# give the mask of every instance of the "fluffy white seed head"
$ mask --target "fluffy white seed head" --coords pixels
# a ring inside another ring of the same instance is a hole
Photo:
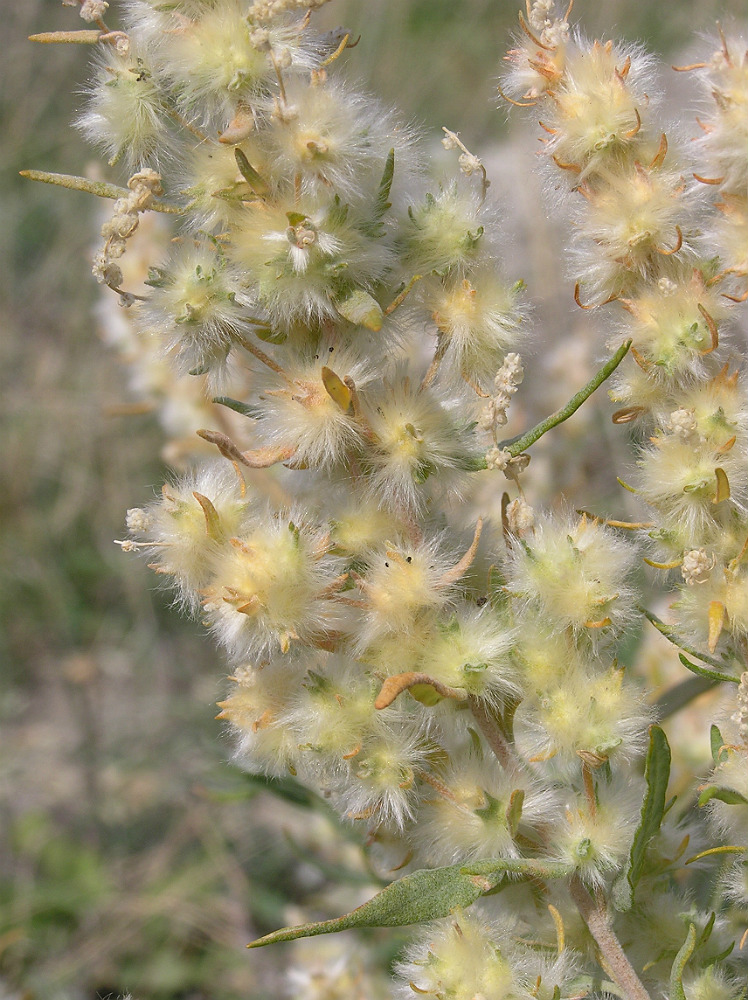
[[[509,944],[513,928],[508,921],[499,924],[488,922],[471,909],[468,913],[456,912],[452,917],[427,925],[405,952],[405,960],[397,963],[396,972],[401,982],[398,994],[404,1000],[409,1000],[414,994],[435,1000],[476,1000],[479,996],[496,1000],[514,1000],[525,995],[521,982],[522,965],[515,969],[517,963]]]
[[[352,393],[345,380],[352,379],[356,389],[364,387],[371,378],[371,367],[353,347],[342,344],[336,346],[325,340],[317,344],[284,354],[284,377],[266,368],[256,374],[254,385],[262,406],[258,407],[261,418],[256,425],[257,435],[264,444],[295,448],[294,463],[315,468],[329,468],[361,448],[365,429],[356,419],[352,401]]]
[[[699,141],[700,151],[708,168],[707,177],[721,177],[723,189],[744,194],[748,191],[748,162],[744,152],[748,146],[748,43],[745,37],[734,32],[723,37],[711,60],[700,72],[710,105]]]
[[[591,666],[580,651],[574,637],[568,633],[549,634],[543,627],[542,620],[535,622],[526,618],[526,627],[520,630],[514,654],[520,679],[527,698],[531,698],[543,691],[554,687],[563,679],[568,682],[576,676],[587,676]]]
[[[584,206],[578,222],[579,236],[577,255],[579,277],[591,295],[606,298],[613,295],[632,296],[643,280],[650,281],[663,266],[668,254],[678,252],[682,257],[692,248],[693,238],[686,225],[688,218],[684,213],[684,180],[678,171],[663,169],[646,169],[638,164],[630,169],[605,169],[600,171],[599,186]]]
[[[535,0],[530,10],[529,23],[532,33],[524,32],[514,37],[514,44],[504,58],[510,67],[501,80],[502,92],[517,97],[522,105],[535,106],[547,92],[557,86],[562,81],[565,70],[570,33],[568,22],[556,13],[554,4],[550,4],[548,0]]]
[[[748,864],[741,859],[737,861],[724,872],[720,879],[721,887],[727,900],[744,907],[748,906]]]
[[[640,816],[643,782],[633,780],[631,775],[624,775],[607,785],[603,780],[597,784],[597,801],[593,809],[590,803],[581,800],[568,804],[563,822],[554,828],[552,836],[552,854],[558,861],[572,864],[580,878],[591,887],[602,887],[626,863]]]
[[[682,982],[685,994],[690,1000],[740,1000],[745,994],[745,981],[713,966],[697,972],[692,971],[684,973]]]
[[[402,265],[408,275],[452,272],[461,276],[481,259],[483,233],[491,219],[482,205],[477,191],[452,184],[440,190],[436,196],[427,195],[425,201],[411,206],[409,210],[410,223],[407,227],[403,249]]]
[[[697,376],[702,381],[706,372],[704,358],[714,347],[718,339],[718,325],[726,317],[726,308],[718,293],[707,288],[700,272],[692,271],[661,279],[624,302],[630,317],[625,334],[632,337],[634,346],[642,357],[648,379],[658,386],[676,380],[686,386]]]
[[[424,862],[435,865],[449,865],[469,860],[490,857],[517,857],[520,853],[514,838],[518,831],[530,836],[538,823],[551,823],[558,810],[558,804],[552,792],[536,785],[523,775],[511,775],[497,767],[493,757],[485,759],[464,754],[434,772],[433,781],[426,789],[410,836]]]
[[[285,725],[284,718],[292,698],[300,683],[300,673],[297,665],[291,663],[288,657],[279,657],[256,666],[244,665],[236,668],[231,678],[233,685],[228,697],[218,705],[221,711],[218,717],[227,721],[237,740],[236,757],[240,765],[251,773],[261,773],[276,777],[283,777],[295,772],[299,753],[294,733]]]
[[[579,518],[562,517],[538,519],[533,535],[512,545],[506,568],[507,581],[511,592],[524,601],[531,610],[540,612],[548,629],[559,631],[570,627],[576,632],[602,633],[609,629],[620,630],[631,617],[633,593],[627,579],[634,557],[634,550],[624,541],[616,537],[610,529],[583,515]]]
[[[369,290],[385,275],[392,262],[391,252],[385,242],[364,232],[346,206],[327,195],[317,199],[307,198],[300,204],[289,198],[286,203],[246,205],[235,219],[228,255],[255,288],[259,302],[269,313],[274,326],[284,331],[294,323],[319,323],[324,320],[341,320],[336,304],[347,299],[354,290]]]
[[[236,150],[242,153],[260,177],[269,184],[273,181],[272,167],[268,159],[264,144],[251,136],[239,144],[230,145],[208,141],[197,144],[185,157],[180,179],[179,188],[189,208],[185,221],[190,231],[225,232],[235,217],[241,217],[243,201],[256,201],[256,195],[242,174],[237,163]]]
[[[153,70],[136,48],[131,46],[127,52],[121,52],[114,46],[100,46],[97,52],[97,65],[88,89],[88,104],[76,123],[88,139],[104,150],[112,164],[122,160],[130,171],[146,164],[156,164],[174,144],[169,138],[168,119],[164,107],[164,97],[154,78]]]
[[[225,374],[229,354],[239,338],[248,335],[253,328],[251,309],[241,292],[237,278],[227,267],[223,255],[209,242],[192,243],[187,240],[164,266],[151,270],[150,283],[153,289],[146,304],[139,312],[141,324],[147,332],[155,331],[167,348],[174,351],[176,364],[182,372],[209,373],[211,388],[218,388]]]
[[[524,317],[518,298],[523,286],[521,282],[510,287],[497,273],[495,265],[487,265],[471,271],[468,277],[451,276],[443,281],[433,280],[420,289],[421,299],[430,312],[441,338],[446,338],[447,344],[444,360],[458,374],[465,374],[472,382],[490,378],[500,368],[507,350],[516,345],[522,333],[521,327]]]
[[[437,535],[415,544],[399,539],[366,555],[367,571],[358,581],[365,604],[358,643],[364,648],[384,637],[391,635],[397,637],[410,633],[421,618],[428,618],[448,605],[453,594],[454,585],[444,583],[443,578],[453,561],[444,549],[442,539]]]
[[[622,670],[612,669],[603,674],[579,673],[559,678],[552,685],[521,704],[516,715],[517,741],[523,755],[532,760],[549,761],[551,770],[561,772],[578,770],[580,759],[595,768],[609,761],[614,768],[638,756],[643,750],[651,714],[645,706],[638,690],[630,684],[625,684]]]
[[[575,45],[567,51],[565,71],[561,85],[553,89],[554,97],[542,110],[543,123],[551,132],[546,148],[547,153],[556,157],[562,164],[577,166],[576,181],[595,174],[607,163],[637,158],[642,162],[649,162],[655,152],[656,144],[647,158],[640,150],[647,139],[651,144],[651,136],[641,130],[642,117],[646,116],[654,96],[653,59],[636,46],[586,41],[578,38]]]
[[[488,605],[479,609],[467,603],[460,603],[450,617],[440,623],[423,651],[423,671],[447,686],[496,703],[518,690],[515,668],[511,655],[517,637],[515,631]]]
[[[205,129],[223,129],[232,117],[239,103],[257,102],[275,75],[273,58],[290,58],[290,64],[306,69],[313,64],[310,51],[303,41],[299,25],[279,23],[258,34],[247,17],[246,5],[239,0],[220,0],[216,3],[190,5],[182,9],[163,12],[161,33],[150,32],[149,40],[158,63],[159,76],[167,83],[181,111],[192,119],[198,119]]]
[[[654,439],[654,444],[642,453],[637,483],[641,496],[658,511],[661,528],[672,528],[694,542],[708,539],[712,533],[715,522],[721,519],[722,510],[736,503],[742,507],[748,494],[748,458],[745,445],[731,447],[726,453],[707,442],[684,441],[678,434],[665,434]]]
[[[199,589],[207,584],[215,570],[216,563],[230,548],[229,539],[243,529],[252,516],[252,504],[235,470],[226,462],[204,463],[193,472],[164,487],[160,498],[144,510],[134,509],[128,512],[127,524],[131,534],[152,558],[157,572],[173,577],[180,599],[190,606],[196,606]]]
[[[710,819],[723,836],[727,838],[729,843],[748,848],[748,745],[743,743],[723,748],[720,755],[721,759],[708,780],[708,786],[716,786],[720,791],[720,797],[716,796],[709,801]]]
[[[412,161],[410,133],[394,116],[371,98],[337,82],[329,80],[312,87],[293,80],[286,88],[286,104],[275,114],[263,136],[263,144],[271,158],[274,170],[289,178],[297,178],[303,195],[315,197],[332,191],[347,203],[370,200],[376,195],[390,148],[395,148],[395,169],[398,174],[409,169]]]
[[[341,814],[350,819],[367,821],[373,826],[383,824],[400,829],[413,817],[418,797],[417,773],[425,767],[431,748],[424,738],[421,727],[408,720],[398,707],[391,707],[383,712],[377,726],[364,740],[360,750],[351,757],[347,773],[329,782],[334,804]]]
[[[327,543],[322,533],[305,525],[302,517],[286,514],[258,517],[251,527],[232,539],[215,566],[210,584],[203,588],[205,617],[217,639],[236,660],[252,659],[271,653],[288,651],[293,641],[313,643],[334,627],[334,603],[325,589],[333,584],[338,574],[337,561],[325,555]]]
[[[381,504],[398,510],[415,512],[423,508],[427,494],[424,486],[432,475],[438,474],[438,488],[448,491],[459,488],[460,472],[468,467],[471,444],[464,407],[460,408],[458,399],[444,399],[431,387],[420,390],[406,375],[395,379],[375,398],[364,397],[366,418],[375,438],[365,460],[370,467],[369,488]]]
[[[387,546],[387,540],[405,529],[405,525],[398,522],[389,510],[380,506],[373,497],[363,495],[358,491],[352,490],[346,494],[344,503],[327,509],[331,522],[332,549],[355,562],[360,562],[373,551],[383,551]]]
[[[322,654],[312,661],[303,683],[298,686],[282,722],[291,730],[298,745],[300,766],[303,774],[319,784],[333,777],[345,777],[352,766],[352,762],[368,739],[376,732],[380,721],[374,706],[378,686],[377,681],[368,676],[361,664],[341,655]]]

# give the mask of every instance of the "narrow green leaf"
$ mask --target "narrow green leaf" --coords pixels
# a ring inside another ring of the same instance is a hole
[[[280,929],[250,943],[248,947],[252,948],[355,928],[404,926],[433,920],[447,916],[456,909],[468,907],[479,898],[497,886],[507,871],[529,878],[544,878],[562,877],[571,873],[570,866],[532,859],[501,859],[475,862],[467,866],[458,865],[435,869],[418,870],[392,883],[354,911],[337,918]]]
[[[710,731],[710,743],[711,753],[715,767],[723,762],[727,757],[727,752],[724,748],[724,741],[721,733],[716,724],[712,724]]]
[[[455,456],[455,466],[465,471],[473,472],[485,470],[487,466],[485,454],[476,454],[464,453]]]
[[[649,731],[649,745],[645,765],[645,777],[647,788],[643,801],[640,819],[631,848],[629,869],[626,877],[631,890],[632,903],[635,889],[643,871],[646,849],[652,839],[659,831],[665,812],[666,796],[670,770],[671,754],[668,742],[664,732],[659,726],[653,725]]]
[[[732,805],[748,805],[748,799],[740,793],[734,790],[714,785],[703,788],[698,800],[698,805],[703,806],[708,802],[713,799]]]
[[[388,154],[375,202],[375,211],[377,218],[381,218],[390,207],[389,196],[394,175],[395,149],[391,148]]]
[[[696,944],[696,929],[694,924],[690,924],[685,942],[675,957],[670,975],[669,986],[669,1000],[687,1000],[682,983],[682,976],[686,965],[694,952]]]
[[[734,941],[729,943],[723,951],[709,958],[704,964],[707,967],[714,966],[723,961],[731,954],[735,947],[736,943]],[[745,989],[738,1000],[746,1000],[746,994]]]
[[[626,341],[584,387],[571,398],[567,404],[543,420],[526,433],[498,443],[498,447],[507,449],[513,457],[519,456],[549,430],[568,419],[583,403],[613,372],[620,363],[631,345],[631,341]]]
[[[712,911],[709,918],[702,931],[699,935],[694,948],[698,948],[707,943],[712,933],[716,919],[716,912]]]
[[[227,396],[218,396],[211,399],[213,403],[224,406],[244,416],[255,418],[258,416],[258,407],[243,402]]]
[[[689,661],[683,653],[679,653],[679,660],[687,669],[701,677],[717,682],[729,682],[739,684],[740,680],[739,678],[717,671],[706,668]]]
[[[350,208],[348,204],[342,202],[339,196],[335,195],[332,205],[329,207],[326,218],[326,229],[333,229],[342,226],[346,223],[349,214]]]
[[[460,865],[445,868],[417,871],[394,882],[354,911],[337,918],[280,929],[252,942],[248,947],[253,948],[269,944],[341,931],[356,927],[387,927],[402,926],[437,919],[448,915],[452,910],[469,906],[500,880],[498,874],[494,881],[479,878],[463,872]]]
[[[254,193],[261,197],[265,196],[269,191],[269,187],[267,183],[250,163],[245,153],[237,146],[234,150],[236,162],[239,170],[249,186]]]

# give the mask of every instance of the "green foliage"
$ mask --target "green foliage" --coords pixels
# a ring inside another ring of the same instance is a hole
[[[497,887],[507,872],[530,879],[539,878],[559,878],[569,874],[569,866],[527,859],[492,859],[471,864],[419,870],[392,882],[374,897],[350,913],[337,918],[277,930],[251,943],[248,947],[255,948],[275,943],[348,930],[353,928],[396,927],[431,921],[465,908]]]

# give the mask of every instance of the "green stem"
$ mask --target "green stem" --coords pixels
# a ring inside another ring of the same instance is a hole
[[[631,346],[631,340],[624,343],[609,360],[584,387],[577,392],[564,406],[553,413],[524,434],[500,443],[497,447],[508,450],[512,457],[517,457],[533,444],[549,430],[568,419],[585,401],[613,372],[621,362]]]
[[[19,175],[26,178],[92,194],[103,198],[116,199],[127,197],[131,192],[126,188],[104,182],[96,181],[74,175],[60,174],[37,170],[22,170]],[[182,210],[179,206],[170,205],[157,199],[152,199],[149,208],[158,212],[174,214],[181,214]]]

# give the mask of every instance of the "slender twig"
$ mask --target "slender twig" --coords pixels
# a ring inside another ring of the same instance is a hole
[[[497,447],[508,450],[512,457],[517,457],[533,444],[549,430],[568,419],[613,372],[621,362],[631,346],[631,341],[626,341],[585,386],[581,389],[562,407],[550,415],[524,434],[500,443]]]
[[[570,893],[589,930],[597,944],[607,969],[621,989],[626,1000],[652,1000],[630,962],[611,926],[606,906],[602,897],[594,900],[577,875],[570,880]]]
[[[102,32],[97,29],[80,29],[82,30],[44,32],[35,34],[28,36],[28,40],[35,42],[46,44],[56,44],[60,43],[75,44],[86,44],[90,45],[97,44],[102,36]]]
[[[92,194],[102,198],[115,199],[124,198],[131,194],[129,189],[105,182],[91,180],[80,176],[54,173],[39,170],[29,169],[20,171],[20,175],[25,178],[55,185]],[[154,198],[149,203],[148,208],[161,213],[181,214],[183,209],[178,206],[169,204]]]

